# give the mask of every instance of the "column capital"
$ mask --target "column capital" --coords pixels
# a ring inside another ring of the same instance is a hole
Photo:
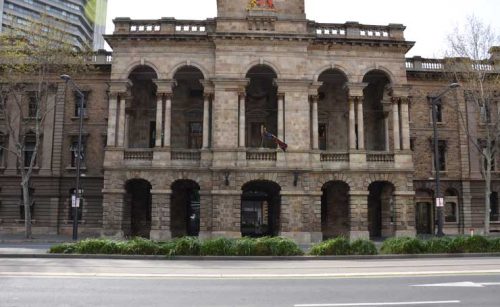
[[[310,80],[300,79],[274,79],[273,81],[274,85],[281,89],[283,91],[304,91],[304,88],[308,88],[312,85]],[[287,89],[285,90],[282,89]]]
[[[214,93],[214,85],[212,81],[210,80],[205,79],[201,79],[200,82],[204,88],[204,93],[205,95],[208,94],[210,95]]]
[[[127,79],[123,80],[113,80],[109,82],[109,90],[110,94],[120,94],[128,92],[128,91],[133,85],[132,81],[128,80],[130,79]]]
[[[400,100],[401,104],[409,104],[410,102],[410,97],[408,96],[402,96],[404,97],[400,97]]]
[[[309,95],[310,101],[312,103],[317,103],[319,99],[319,95],[317,93],[314,95]]]
[[[343,88],[347,90],[349,96],[358,97],[362,97],[363,95],[363,91],[368,85],[368,83],[360,83],[346,82]]]
[[[161,80],[157,79],[152,81],[157,85],[157,96],[163,95],[164,94],[168,94],[173,92],[173,89],[177,84],[176,80],[170,79],[163,79]]]
[[[411,85],[392,85],[391,88],[392,92],[392,96],[397,97],[408,97],[410,94]]]
[[[309,93],[308,91],[309,96],[316,95],[318,95],[319,88],[323,85],[323,82],[315,81],[316,82],[312,82],[309,87]]]
[[[241,91],[245,91],[245,89],[248,85],[250,81],[250,79],[246,78],[240,79],[242,78],[214,78],[210,80],[213,84],[215,88],[220,88],[228,90]]]

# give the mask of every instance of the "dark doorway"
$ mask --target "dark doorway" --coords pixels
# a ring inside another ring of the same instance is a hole
[[[325,184],[322,189],[321,208],[321,217],[323,238],[326,239],[339,236],[348,236],[350,228],[349,217],[349,187],[346,183],[338,181],[333,181]]]
[[[127,182],[126,189],[127,194],[125,200],[126,208],[128,208],[130,213],[130,228],[128,236],[149,238],[151,227],[151,205],[152,201],[151,194],[151,185],[148,181],[140,179],[135,179]]]
[[[189,180],[178,180],[172,184],[171,209],[171,231],[173,237],[194,236],[198,236],[200,229],[200,187],[196,182]]]
[[[417,202],[416,207],[416,230],[418,235],[433,235],[433,225],[434,227],[433,219],[434,221],[433,214],[433,204],[429,202]]]
[[[376,238],[389,237],[394,235],[395,212],[393,196],[394,188],[392,184],[387,182],[374,182],[369,186],[368,209],[368,223],[369,233],[371,238]]]
[[[280,186],[274,182],[266,181],[254,181],[244,185],[241,203],[241,230],[242,236],[258,237],[267,236],[277,236],[279,232],[280,218]]]

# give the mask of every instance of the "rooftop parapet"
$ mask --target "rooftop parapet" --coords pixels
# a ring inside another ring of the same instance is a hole
[[[500,68],[498,65],[494,65],[491,61],[476,61],[468,63],[469,59],[459,58],[449,58],[439,59],[423,58],[419,56],[415,56],[412,58],[406,58],[406,67],[407,71],[422,72],[444,72],[452,70],[451,63],[456,63],[461,62],[466,63],[474,70],[480,71],[500,73]],[[465,66],[464,69],[465,72]]]
[[[357,22],[347,22],[343,24],[335,23],[323,23],[309,22],[309,32],[321,38],[335,38],[358,39],[396,40],[403,41],[405,40],[404,35],[405,26],[401,24],[389,24],[388,26],[372,25],[364,25]]]
[[[129,18],[117,18],[113,20],[115,26],[114,35],[168,35],[181,34],[204,35],[210,32],[214,32],[215,27],[215,23],[213,19],[201,20],[178,20],[174,18],[162,18],[158,20],[133,20]]]

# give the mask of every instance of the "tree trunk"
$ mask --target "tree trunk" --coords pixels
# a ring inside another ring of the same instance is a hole
[[[491,184],[491,168],[490,166],[491,162],[489,161],[488,160],[487,166],[490,167],[490,168],[486,170],[485,177],[485,206],[484,211],[485,209],[484,216],[484,234],[487,235],[490,233],[490,206]]]
[[[32,237],[31,220],[31,202],[29,190],[29,184],[26,180],[26,182],[23,182],[22,186],[23,200],[24,211],[25,227],[25,238],[27,239],[31,239]]]

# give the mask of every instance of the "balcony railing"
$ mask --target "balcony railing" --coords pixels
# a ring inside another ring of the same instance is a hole
[[[392,163],[395,161],[394,156],[394,154],[390,153],[367,153],[367,162],[372,163]]]
[[[171,160],[193,161],[197,161],[201,160],[201,154],[200,150],[179,149],[175,149],[171,151]]]
[[[246,154],[246,158],[247,160],[256,161],[276,161],[277,159],[277,155],[276,150],[270,149],[249,149]]]
[[[124,160],[148,161],[154,160],[153,159],[153,151],[150,149],[139,149],[135,150],[129,149],[124,152]]]
[[[328,152],[330,153],[324,152],[326,153],[321,153],[321,161],[324,162],[349,162],[349,153],[343,153],[345,152],[340,153],[336,152]]]

